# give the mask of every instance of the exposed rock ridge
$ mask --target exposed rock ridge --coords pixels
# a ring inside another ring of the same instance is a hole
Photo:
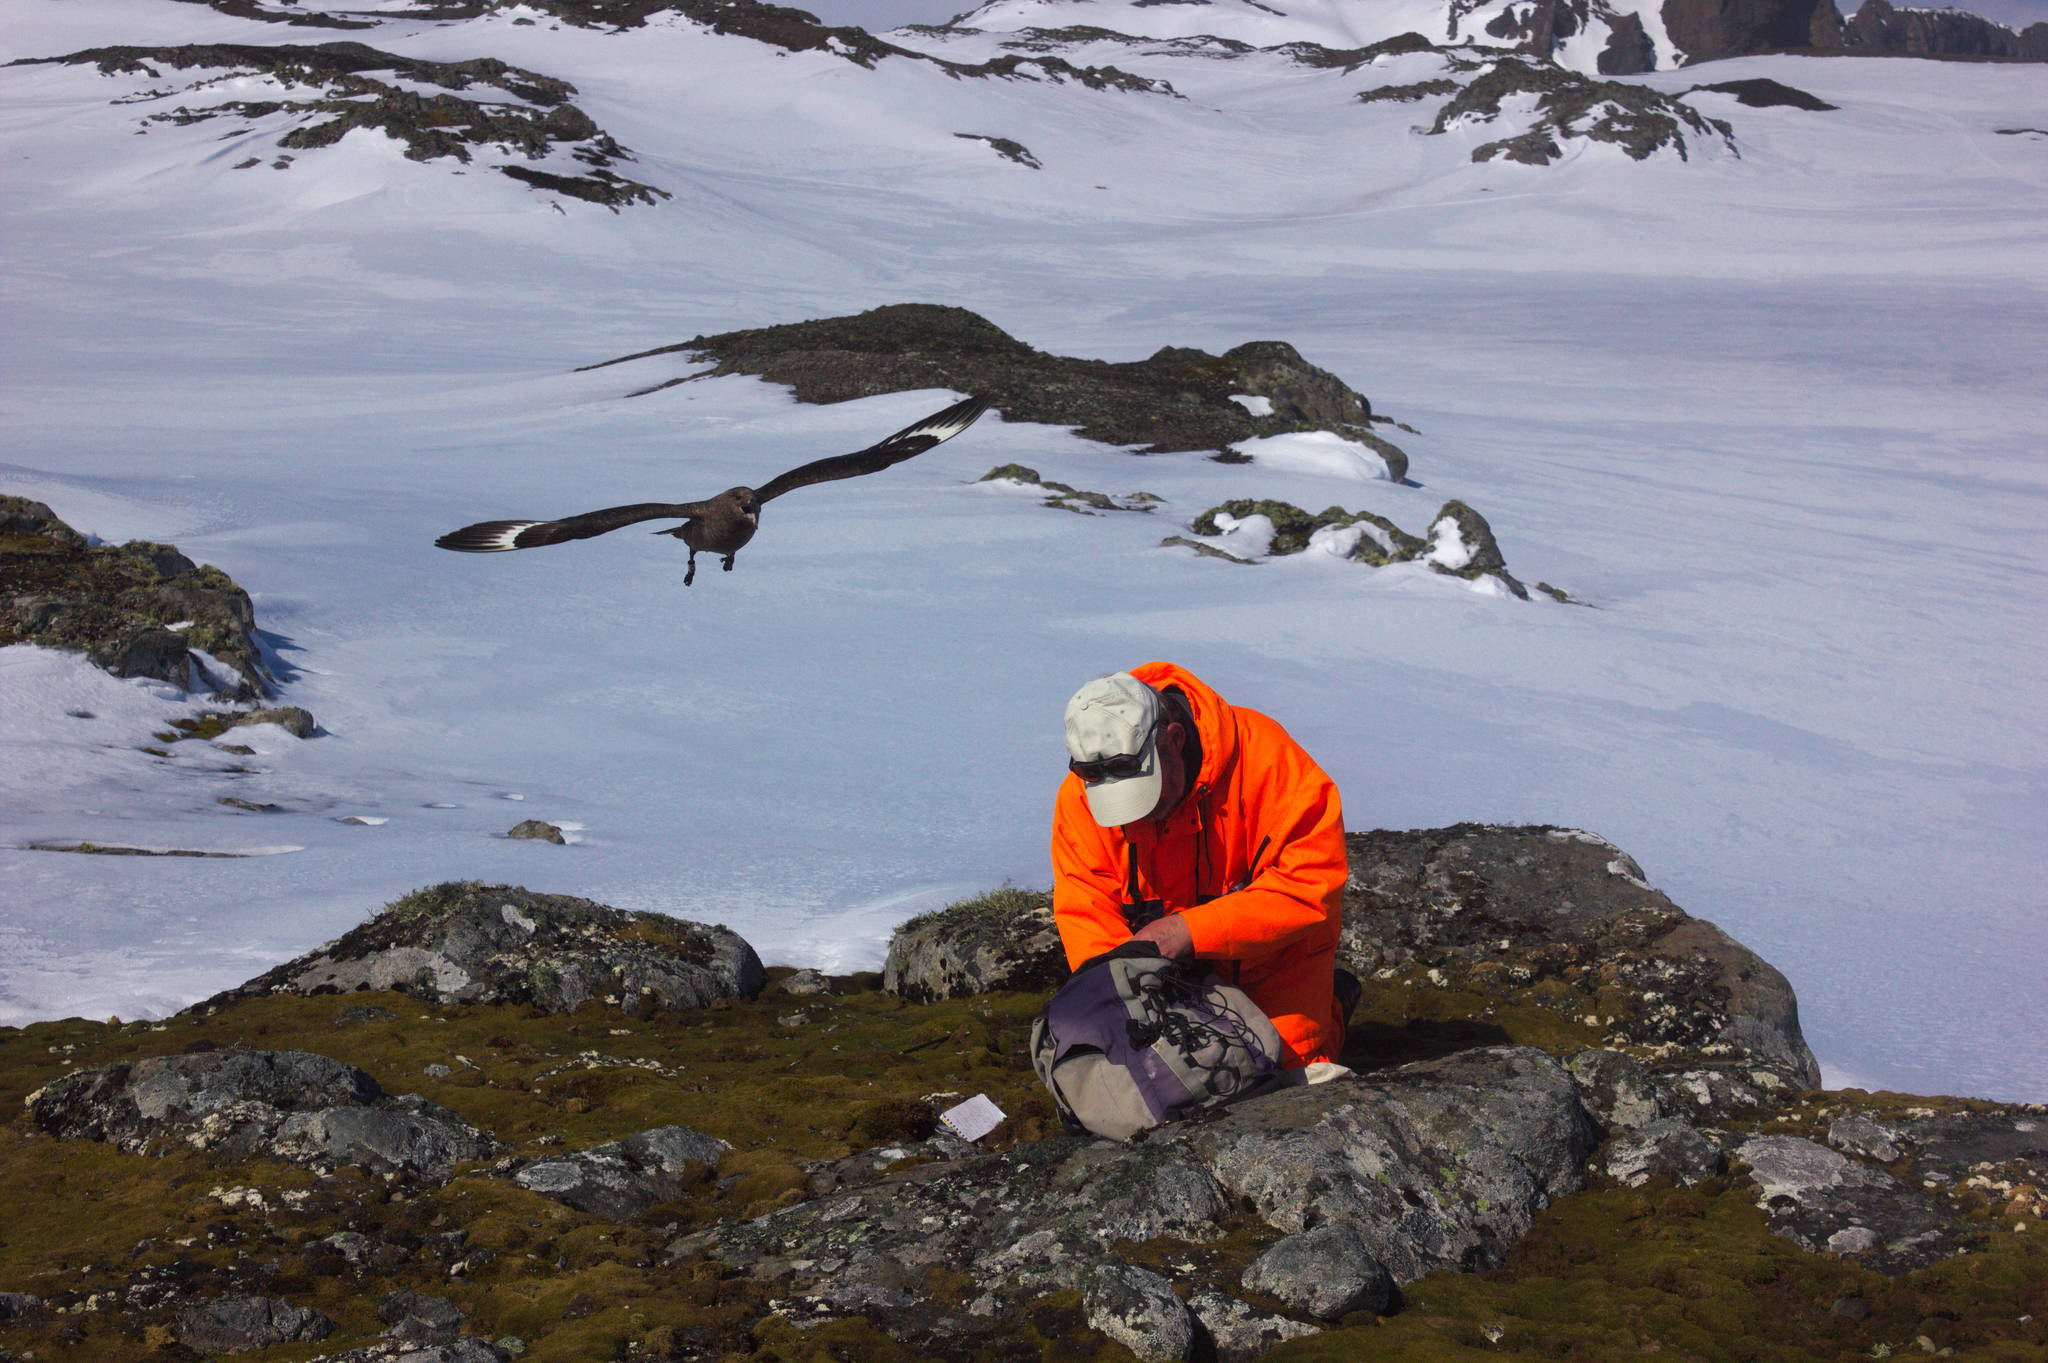
[[[172,545],[136,541],[118,546],[91,545],[43,503],[0,495],[0,646],[18,641],[84,652],[95,664],[121,677],[151,677],[187,690],[226,690],[244,701],[269,694],[272,684],[257,637],[253,607],[247,593],[217,567],[196,565]],[[213,674],[192,650],[199,650],[233,670],[231,676]]]
[[[946,387],[990,397],[1005,419],[1076,427],[1085,438],[1142,448],[1144,453],[1227,449],[1233,442],[1292,431],[1327,430],[1352,437],[1375,420],[1369,401],[1332,373],[1310,363],[1285,341],[1251,341],[1216,356],[1193,348],[1165,347],[1140,362],[1116,362],[1061,356],[1034,349],[973,312],[957,307],[913,303],[884,306],[861,313],[711,335],[608,360],[590,369],[673,353],[714,362],[713,374],[745,373],[790,386],[799,401],[827,403],[914,389]],[[1255,418],[1233,396],[1266,397],[1272,414]]]
[[[190,1012],[205,1014],[238,999],[274,994],[316,994],[387,988],[446,1003],[520,1003],[548,1012],[568,1012],[594,1000],[635,1012],[700,1007],[718,999],[754,996],[766,980],[754,948],[732,931],[649,912],[623,911],[582,899],[472,882],[449,882],[402,898],[337,940],[197,1005]]]

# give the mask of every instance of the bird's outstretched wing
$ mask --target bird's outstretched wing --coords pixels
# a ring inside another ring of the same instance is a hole
[[[536,547],[596,536],[629,525],[653,519],[697,517],[706,514],[710,504],[703,501],[682,504],[646,503],[619,506],[552,521],[500,520],[474,524],[441,536],[435,543],[441,548],[465,552],[496,552]]]
[[[817,460],[779,475],[758,489],[758,499],[763,502],[806,485],[874,473],[924,452],[962,432],[991,406],[988,398],[968,398],[926,418],[861,451]]]

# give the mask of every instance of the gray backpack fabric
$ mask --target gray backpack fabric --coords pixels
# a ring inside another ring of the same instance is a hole
[[[1159,956],[1147,943],[1133,942],[1082,963],[1034,1023],[1030,1043],[1033,1065],[1069,1127],[1121,1141],[1153,1126],[1264,1091],[1280,1081],[1282,1046],[1273,1024],[1242,990]]]

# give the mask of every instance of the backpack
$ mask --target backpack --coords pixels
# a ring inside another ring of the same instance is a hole
[[[1031,1061],[1069,1129],[1125,1141],[1142,1130],[1264,1091],[1280,1081],[1282,1044],[1270,1019],[1241,989],[1160,956],[1150,943],[1133,941],[1081,964],[1033,1024],[1030,1041]]]

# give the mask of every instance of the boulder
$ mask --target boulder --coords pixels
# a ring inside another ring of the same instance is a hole
[[[1581,1098],[1590,1114],[1607,1132],[1632,1131],[1663,1116],[1662,1096],[1639,1061],[1625,1053],[1603,1048],[1575,1052],[1564,1063],[1579,1087]]]
[[[1385,1312],[1394,1296],[1394,1283],[1386,1267],[1372,1255],[1364,1238],[1354,1226],[1334,1222],[1279,1239],[1248,1266],[1242,1278],[1245,1290],[1274,1297],[1290,1309],[1323,1320],[1335,1320],[1353,1311]]]
[[[544,1158],[525,1165],[512,1176],[519,1185],[581,1211],[623,1221],[659,1203],[681,1196],[691,1169],[716,1168],[729,1143],[677,1125],[645,1131],[573,1154]]]
[[[566,845],[566,839],[561,827],[536,819],[530,819],[521,822],[512,827],[505,836],[511,839],[538,840],[560,845]]]
[[[1759,1134],[1737,1144],[1732,1158],[1749,1167],[1758,1205],[1769,1214],[1771,1231],[1811,1251],[1856,1255],[1862,1264],[1888,1274],[1904,1273],[1965,1251],[1984,1239],[1985,1223],[1971,1221],[1946,1202],[1905,1184],[1882,1169],[1852,1159],[1817,1143],[1793,1136]]]
[[[968,1341],[1001,1330],[1037,1297],[1056,1290],[1093,1290],[1106,1301],[1112,1279],[1141,1296],[1110,1251],[1119,1240],[1140,1244],[1165,1236],[1200,1244],[1243,1233],[1266,1243],[1334,1224],[1347,1230],[1346,1243],[1403,1282],[1439,1268],[1495,1267],[1548,1201],[1582,1186],[1584,1162],[1599,1138],[1562,1066],[1532,1049],[1480,1049],[1358,1080],[1287,1089],[1238,1103],[1201,1122],[1158,1129],[1133,1146],[1065,1137],[890,1172],[872,1184],[833,1192],[750,1222],[720,1225],[677,1245],[678,1254],[705,1253],[828,1315],[825,1294],[861,1284],[908,1295],[912,1305],[859,1312],[906,1337],[926,1330]],[[921,1297],[928,1267],[965,1272],[972,1304]],[[1234,1278],[1208,1282],[1197,1273],[1184,1286],[1237,1299],[1242,1289]]]
[[[513,1003],[560,1014],[597,1001],[634,1012],[700,1007],[718,999],[754,996],[765,984],[765,972],[752,947],[732,931],[647,912],[618,910],[580,898],[536,893],[517,887],[454,881],[407,895],[339,939],[195,1006],[190,1012],[204,1016],[240,999],[276,994],[317,994],[392,989],[437,1002],[462,1004]]]
[[[1427,534],[1428,548],[1420,557],[1436,571],[1469,580],[1490,576],[1495,577],[1520,599],[1528,599],[1527,589],[1507,571],[1505,561],[1489,524],[1484,517],[1461,501],[1445,502],[1430,525]]]
[[[191,1305],[180,1312],[175,1325],[178,1342],[201,1353],[239,1353],[285,1343],[315,1341],[326,1338],[335,1328],[333,1320],[317,1312],[292,1306],[288,1301],[258,1296],[221,1297]]]
[[[1083,1311],[1089,1326],[1130,1350],[1143,1363],[1178,1363],[1187,1358],[1195,1340],[1194,1320],[1169,1283],[1158,1274],[1111,1259],[1095,1266],[1084,1277],[1082,1287]]]
[[[1369,1003],[1376,978],[1411,982],[1417,989],[1470,990],[1492,1006],[1539,1008],[1594,1035],[1597,1042],[1707,1063],[1744,1062],[1788,1088],[1817,1087],[1819,1069],[1800,1031],[1795,993],[1781,973],[1711,923],[1690,916],[1646,882],[1641,868],[1618,848],[1589,832],[1553,827],[1462,824],[1446,828],[1349,834],[1350,879],[1346,889],[1340,960],[1364,979]]]
[[[379,1302],[379,1318],[389,1327],[388,1334],[396,1339],[419,1345],[452,1344],[467,1315],[450,1299],[401,1290],[386,1294]]]
[[[1316,1326],[1252,1306],[1238,1298],[1213,1290],[1199,1289],[1190,1294],[1186,1305],[1213,1345],[1219,1363],[1250,1363],[1283,1341],[1319,1333]]]
[[[883,973],[883,989],[924,1003],[997,990],[1042,991],[1056,988],[1069,972],[1053,917],[1050,894],[1006,888],[913,919],[899,927],[892,937]]]
[[[416,1096],[389,1097],[369,1074],[342,1062],[308,1052],[231,1049],[152,1058],[92,1068],[64,1076],[29,1095],[25,1103],[36,1126],[54,1136],[102,1140],[132,1153],[160,1153],[181,1144],[234,1158],[271,1157],[320,1168],[349,1165],[414,1177],[446,1178],[455,1162],[487,1157],[499,1149],[494,1138],[453,1114]]]
[[[283,706],[236,713],[228,717],[228,727],[274,724],[299,739],[311,738],[318,726],[308,711],[299,706]]]
[[[1607,1150],[1604,1167],[1605,1174],[1628,1187],[1641,1187],[1656,1178],[1666,1178],[1682,1186],[1691,1186],[1715,1175],[1723,1166],[1720,1148],[1691,1125],[1678,1118],[1661,1118],[1614,1138]]]

